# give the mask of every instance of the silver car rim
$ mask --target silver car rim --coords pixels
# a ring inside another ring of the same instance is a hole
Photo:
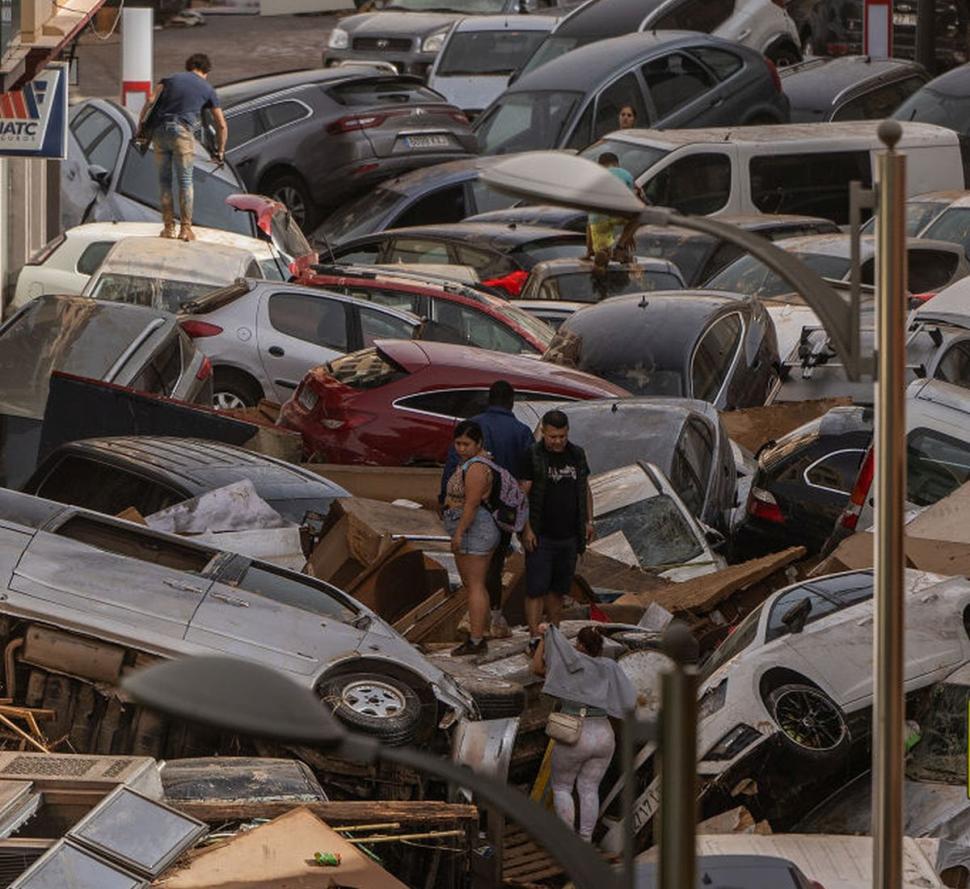
[[[295,221],[300,225],[304,221],[306,209],[302,196],[298,190],[291,186],[283,186],[278,189],[273,197],[285,205],[289,210]]]
[[[783,693],[774,701],[774,718],[779,727],[790,740],[797,745],[813,751],[822,752],[837,748],[844,738],[847,730],[843,719],[834,704],[822,693],[809,688],[800,688]]]
[[[237,409],[245,408],[246,405],[242,398],[231,392],[217,392],[213,394],[213,407],[218,410]]]
[[[387,684],[374,681],[360,681],[351,683],[344,688],[341,695],[341,702],[355,713],[380,718],[388,718],[398,715],[405,709],[406,703],[404,696],[395,688]]]

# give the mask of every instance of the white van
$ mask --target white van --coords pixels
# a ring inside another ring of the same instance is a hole
[[[622,166],[634,175],[650,203],[695,215],[767,213],[801,214],[829,218],[841,226],[849,222],[849,183],[854,180],[871,187],[876,177],[876,153],[885,148],[877,136],[878,120],[673,130],[632,129],[613,132],[580,153],[595,161],[603,151],[616,153]],[[907,155],[907,191],[910,196],[925,192],[968,188],[965,170],[970,164],[970,139],[944,127],[902,121],[903,135],[898,146]]]

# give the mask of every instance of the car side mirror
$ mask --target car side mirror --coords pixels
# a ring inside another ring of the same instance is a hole
[[[802,632],[812,609],[811,600],[806,597],[789,608],[782,617],[782,622],[792,634],[797,634]]]
[[[700,522],[706,542],[714,549],[716,550],[724,546],[727,542],[725,536],[719,531]]]
[[[110,185],[111,177],[111,173],[103,167],[98,165],[89,165],[88,170],[90,178],[99,185],[102,189],[107,190]]]

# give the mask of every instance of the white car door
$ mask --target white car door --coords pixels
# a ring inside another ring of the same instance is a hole
[[[350,351],[351,317],[348,304],[324,294],[319,295],[297,292],[281,287],[279,291],[267,290],[260,295],[257,323],[257,340],[260,359],[277,401],[281,403],[289,399],[308,370]]]

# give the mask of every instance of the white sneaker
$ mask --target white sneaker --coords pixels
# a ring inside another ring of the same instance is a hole
[[[511,636],[511,630],[504,615],[500,612],[492,614],[490,630],[490,635],[492,639],[507,638]]]

